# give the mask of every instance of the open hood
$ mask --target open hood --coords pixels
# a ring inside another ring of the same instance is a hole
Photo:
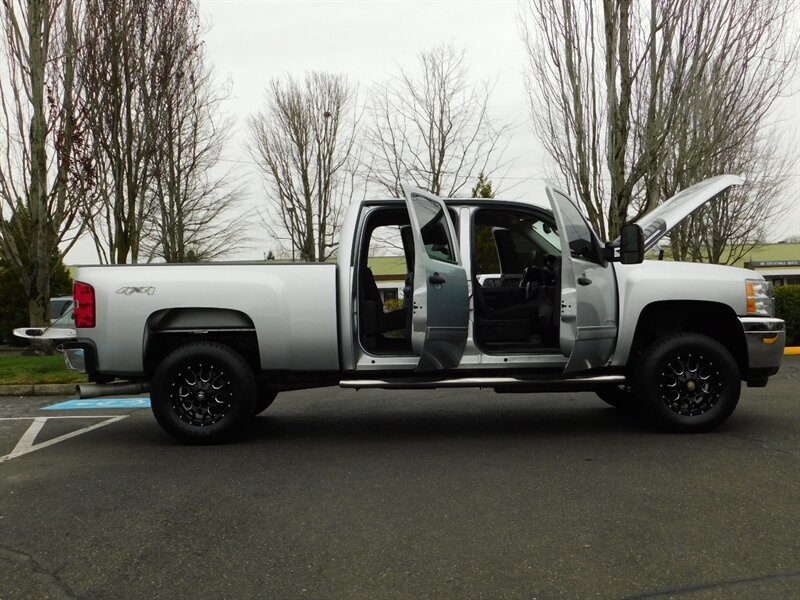
[[[729,188],[735,185],[741,185],[745,182],[745,178],[735,175],[721,175],[703,181],[680,192],[640,218],[636,223],[641,227],[644,235],[644,250],[646,251],[653,247],[660,239],[681,222],[699,208]]]

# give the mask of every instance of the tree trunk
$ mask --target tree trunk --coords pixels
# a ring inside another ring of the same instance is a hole
[[[30,0],[28,4],[28,26],[30,61],[29,69],[32,111],[30,127],[30,139],[31,159],[30,163],[29,204],[31,235],[29,250],[31,276],[29,312],[32,326],[44,326],[50,324],[46,309],[49,304],[50,270],[51,258],[49,254],[52,245],[48,226],[47,177],[47,158],[46,154],[47,116],[45,110],[45,69],[47,58],[47,41],[44,30],[48,27],[47,21],[48,3],[44,0]]]

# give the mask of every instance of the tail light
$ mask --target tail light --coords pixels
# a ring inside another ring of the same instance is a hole
[[[73,311],[73,319],[77,328],[94,328],[96,322],[95,297],[94,288],[90,285],[76,280],[73,285],[73,298],[75,305]]]

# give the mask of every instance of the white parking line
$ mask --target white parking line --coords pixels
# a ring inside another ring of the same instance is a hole
[[[9,459],[28,453],[33,446],[36,437],[47,421],[47,417],[37,417],[23,435],[9,455],[8,454]]]
[[[7,461],[44,448],[121,420],[126,418],[130,415],[119,415],[115,416],[105,415],[93,415],[89,416],[67,416],[45,417],[12,417],[0,418],[0,420],[32,420],[32,423],[17,443],[12,452],[0,458],[0,464]],[[49,419],[68,419],[71,418],[102,418],[106,420],[38,444],[34,444],[36,437]]]

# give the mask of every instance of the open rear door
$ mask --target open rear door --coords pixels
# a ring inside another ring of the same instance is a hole
[[[455,368],[459,364],[465,348],[468,328],[468,296],[466,275],[460,261],[457,238],[453,224],[443,201],[436,196],[415,188],[404,188],[414,241],[413,321],[412,328],[412,349],[420,358],[416,371],[429,371]]]
[[[602,259],[602,249],[599,241],[591,228],[572,201],[560,191],[547,188],[547,193],[555,216],[561,243],[561,294],[560,349],[569,359],[564,372],[566,373],[603,367],[614,349],[617,333],[617,289],[613,267]]]

